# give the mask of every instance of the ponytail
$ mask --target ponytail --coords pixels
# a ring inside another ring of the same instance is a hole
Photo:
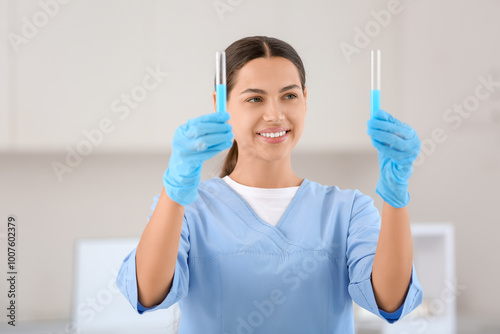
[[[238,150],[237,143],[234,139],[232,146],[228,152],[226,157],[220,174],[219,177],[223,178],[224,177],[232,173],[236,165],[237,160],[238,156]]]

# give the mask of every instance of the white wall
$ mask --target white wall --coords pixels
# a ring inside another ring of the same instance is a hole
[[[9,51],[5,42],[0,48],[0,122],[0,151],[4,152],[8,150],[10,145],[9,140],[13,135],[9,135],[9,94],[9,66],[8,57]],[[9,21],[6,16],[9,11],[9,5],[7,0],[2,0],[0,3],[0,11],[1,15],[0,26],[0,35],[5,37],[9,29]]]
[[[306,138],[298,145],[297,150],[370,150],[365,129],[366,121],[369,114],[370,48],[382,48],[384,61],[384,84],[387,94],[385,105],[396,115],[402,115],[401,100],[397,94],[389,94],[401,84],[392,79],[402,66],[396,57],[400,46],[394,42],[402,32],[395,23],[382,30],[376,39],[348,61],[338,46],[343,42],[353,43],[356,27],[362,27],[373,19],[369,14],[370,9],[381,9],[387,6],[383,0],[372,1],[369,6],[357,2],[295,1],[285,3],[264,1],[231,1],[227,11],[218,11],[214,5],[218,1],[95,1],[74,1],[49,7],[53,15],[43,22],[44,11],[38,0],[25,0],[17,2],[0,15],[10,16],[10,31],[20,36],[29,36],[24,43],[6,43],[12,66],[9,80],[18,93],[10,97],[15,108],[8,110],[15,120],[16,136],[10,137],[10,150],[17,152],[36,152],[61,153],[78,147],[85,138],[82,132],[98,128],[102,119],[109,119],[111,129],[100,143],[92,148],[93,152],[158,153],[167,149],[175,128],[187,120],[213,111],[212,96],[215,52],[224,49],[235,40],[248,35],[266,35],[281,38],[293,45],[304,59],[308,77],[310,118],[306,127],[317,134]],[[134,95],[140,88],[149,67],[166,73],[157,87],[147,92],[145,99],[138,102],[137,107],[127,108],[121,94]],[[32,30],[23,18],[35,25]],[[59,4],[53,0],[42,0],[51,3]]]

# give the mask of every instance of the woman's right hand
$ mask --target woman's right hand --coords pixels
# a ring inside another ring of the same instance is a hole
[[[189,204],[195,201],[197,196],[197,189],[200,181],[202,165],[205,161],[216,155],[222,151],[231,147],[234,136],[232,132],[232,126],[227,122],[230,118],[230,114],[225,111],[211,113],[192,119],[187,122],[176,129],[172,142],[172,153],[169,161],[169,165],[163,177],[163,182],[168,196],[173,200],[184,206]]]

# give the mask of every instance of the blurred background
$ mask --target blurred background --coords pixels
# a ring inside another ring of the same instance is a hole
[[[416,271],[424,289],[425,301],[414,312],[391,326],[355,307],[357,333],[500,333],[498,310],[500,268],[493,255],[500,253],[500,219],[498,214],[500,179],[500,1],[488,0],[465,1],[439,0],[305,1],[223,0],[194,1],[149,0],[0,0],[0,149],[0,269],[1,333],[115,333],[122,326],[143,328],[143,333],[174,333],[180,311],[174,307],[138,317],[113,283],[122,260],[135,247],[146,225],[153,197],[163,189],[162,176],[168,165],[173,131],[185,121],[214,111],[213,101],[215,53],[244,36],[263,35],[279,38],[291,44],[301,56],[307,72],[308,110],[304,132],[291,157],[296,174],[323,184],[355,189],[371,196],[381,211],[383,202],[375,192],[379,170],[377,155],[366,132],[370,111],[370,50],[382,50],[382,108],[418,131],[423,147],[409,182],[411,220]],[[8,217],[14,217],[16,225],[15,254],[15,298],[9,297],[8,234]],[[219,175],[225,151],[204,164],[202,180]],[[9,325],[11,311],[7,309],[14,298],[16,328]]]

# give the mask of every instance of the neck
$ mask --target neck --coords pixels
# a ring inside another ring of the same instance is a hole
[[[240,184],[252,187],[265,188],[282,188],[298,186],[302,183],[303,179],[297,176],[293,171],[291,165],[291,160],[289,156],[281,160],[269,161],[255,158],[251,159],[240,156],[238,156],[238,160],[234,170],[229,176],[232,179]]]

